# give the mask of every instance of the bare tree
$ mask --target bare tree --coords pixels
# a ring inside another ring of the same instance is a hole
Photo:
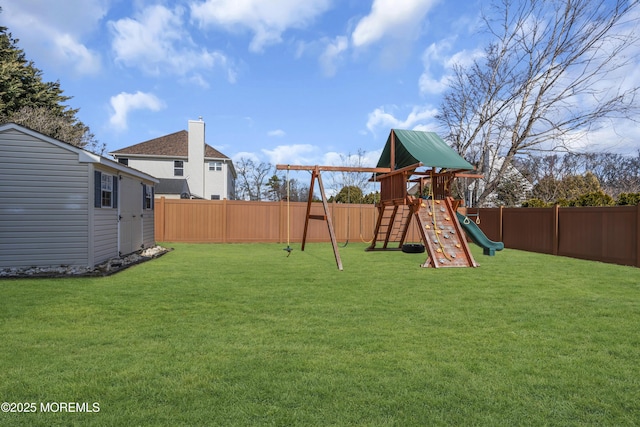
[[[267,185],[267,178],[272,172],[274,167],[270,163],[262,162],[257,164],[252,159],[243,157],[236,162],[236,170],[238,175],[237,184],[237,193],[241,199],[256,201],[262,200],[263,195],[269,192],[264,189]]]
[[[46,107],[38,107],[24,106],[18,110],[10,113],[10,115],[0,114],[0,122],[13,122],[72,145],[91,151],[100,155],[104,154],[107,145],[96,140],[94,135],[87,126],[72,118],[58,114],[50,108]]]
[[[535,197],[548,202],[555,200],[560,197],[558,184],[567,177],[582,175],[589,173],[593,174],[600,184],[602,190],[615,199],[622,193],[636,193],[640,191],[640,151],[633,156],[607,152],[601,153],[580,153],[550,154],[542,156],[530,156],[517,160],[518,167],[537,188],[538,193]],[[546,197],[540,194],[542,189]]]
[[[342,191],[346,191],[347,188],[358,188],[360,191],[361,198],[365,191],[370,187],[369,180],[371,177],[371,173],[353,172],[342,171],[336,174],[332,175],[331,187],[337,195]],[[340,166],[353,167],[368,167],[365,163],[366,157],[366,151],[359,149],[355,154],[349,153],[346,155],[341,154],[340,157],[341,162]],[[352,203],[359,203],[359,201],[356,202],[350,201]]]
[[[468,67],[457,66],[442,104],[439,120],[449,131],[448,138],[455,149],[473,163],[486,177],[479,203],[498,188],[500,179],[511,166],[516,155],[541,150],[567,151],[571,149],[571,142],[599,126],[607,118],[631,118],[638,110],[637,95],[640,88],[636,86],[629,87],[619,75],[623,68],[637,60],[628,49],[639,41],[637,11],[640,0],[521,0],[500,0],[493,4],[490,15],[484,15],[484,23],[493,40],[485,50],[485,56]],[[501,161],[497,162],[492,152],[498,153]]]
[[[309,197],[309,186],[301,183],[298,179],[290,179],[289,184],[289,193],[290,201],[295,202],[307,202]],[[285,195],[286,193],[286,185],[285,187]],[[284,181],[286,184],[286,177]]]

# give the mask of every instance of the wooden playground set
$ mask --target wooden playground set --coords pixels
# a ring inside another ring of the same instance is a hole
[[[452,181],[457,178],[482,178],[473,172],[473,166],[456,153],[436,133],[392,129],[376,167],[361,167],[277,165],[277,170],[306,170],[312,172],[301,249],[305,249],[309,220],[321,220],[326,222],[331,240],[338,270],[343,269],[322,179],[321,172],[349,172],[372,173],[372,181],[380,183],[380,201],[376,203],[377,219],[373,237],[366,251],[379,251],[402,250],[406,252],[427,252],[427,258],[420,266],[437,268],[446,267],[478,267],[468,246],[465,231],[474,242],[482,247],[485,255],[494,255],[495,251],[503,248],[502,242],[490,242],[471,220],[457,212],[460,202],[451,196]],[[422,244],[407,244],[406,239],[413,220],[416,224]],[[323,213],[312,212],[314,188],[317,179]],[[423,195],[428,187],[427,198],[407,194],[409,185],[418,185],[418,195]],[[285,250],[290,253],[292,249],[288,244]]]

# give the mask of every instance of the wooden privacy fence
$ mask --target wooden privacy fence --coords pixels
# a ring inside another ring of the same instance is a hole
[[[268,202],[185,200],[159,198],[155,204],[155,235],[157,241],[204,243],[232,243],[255,242],[296,243],[302,242],[307,202],[291,202],[288,207],[287,202]],[[375,207],[370,204],[341,204],[331,203],[329,206],[338,243],[362,241],[369,242],[372,238],[377,216]],[[307,242],[330,242],[326,221],[312,220],[309,224]],[[323,214],[322,203],[313,203],[312,213]],[[413,227],[408,241],[419,241],[417,230]]]
[[[480,227],[490,239],[504,242],[505,247],[515,249],[632,266],[640,267],[640,205],[634,206],[599,207],[573,207],[561,208],[557,206],[550,208],[498,208],[468,209],[468,213],[473,215],[479,213]]]
[[[504,242],[505,247],[515,249],[640,267],[640,210],[640,206],[549,208],[484,208],[479,210],[480,227],[490,239]],[[157,241],[204,243],[234,243],[257,242],[287,243],[287,232],[291,243],[301,243],[306,211],[306,202],[291,202],[288,210],[286,202],[267,202],[184,200],[162,198],[155,201],[155,236]],[[377,213],[374,205],[344,204],[333,203],[329,206],[338,243],[368,241],[372,239]],[[330,242],[326,221],[312,220],[309,224],[307,242]],[[409,230],[407,242],[420,242],[419,235],[414,222]],[[312,213],[323,214],[321,203],[314,204]],[[478,214],[478,209],[467,209],[470,215]]]

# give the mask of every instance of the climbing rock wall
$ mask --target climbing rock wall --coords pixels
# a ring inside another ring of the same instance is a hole
[[[417,216],[426,238],[425,246],[429,255],[422,267],[473,267],[477,266],[467,247],[465,236],[454,212],[448,200],[432,200],[422,200],[422,202]]]

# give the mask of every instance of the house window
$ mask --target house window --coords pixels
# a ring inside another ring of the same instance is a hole
[[[211,195],[211,200],[220,200],[220,195]]]
[[[94,171],[94,207],[99,208],[118,208],[118,176],[111,175],[98,171]]]
[[[148,210],[152,210],[153,208],[153,204],[154,190],[152,186],[143,184],[143,209]]]
[[[175,162],[174,160],[174,176],[183,176],[184,174],[184,162],[180,160],[176,160]]]
[[[127,158],[118,158],[118,163],[128,166],[129,164],[129,159]]]
[[[212,171],[222,171],[222,162],[209,162],[209,170]]]

